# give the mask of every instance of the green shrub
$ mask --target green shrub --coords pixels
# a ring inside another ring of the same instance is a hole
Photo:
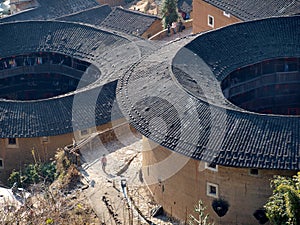
[[[14,183],[18,183],[18,187],[22,187],[26,188],[32,184],[36,184],[40,182],[44,182],[45,184],[49,184],[53,182],[56,178],[57,176],[55,163],[51,162],[52,163],[45,163],[29,164],[24,170],[19,172],[15,171],[12,172],[8,180],[11,187]]]
[[[276,176],[271,182],[271,186],[273,189],[273,194],[269,198],[268,202],[266,203],[264,207],[266,210],[266,214],[269,219],[271,224],[276,225],[280,225],[284,224],[289,225],[300,225],[300,171],[299,173],[291,178],[289,177]]]
[[[18,187],[22,186],[21,185],[22,181],[21,177],[22,179],[20,172],[18,172],[14,170],[10,175],[10,176],[8,180],[8,184],[11,186],[13,186],[14,183],[17,183]]]

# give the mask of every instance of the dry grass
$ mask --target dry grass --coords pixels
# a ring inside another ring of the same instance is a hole
[[[43,186],[39,186],[41,187],[35,188],[35,193],[31,197],[26,200],[25,204],[20,207],[16,208],[11,208],[11,210],[7,207],[0,208],[0,218],[1,224],[9,225],[14,224],[26,225],[47,224],[68,224],[72,225],[95,224],[99,224],[99,221],[95,213],[93,212],[88,203],[85,196],[78,190],[74,191],[70,194],[66,195],[58,191],[42,190]]]
[[[83,193],[80,188],[80,181],[81,175],[76,166],[70,163],[63,150],[56,153],[56,165],[57,171],[60,175],[58,179],[52,184],[48,186],[43,183],[32,185],[29,189],[31,196],[27,198],[24,204],[20,206],[15,205],[11,206],[8,202],[0,208],[0,224],[7,225],[17,224],[20,225],[52,225],[57,224],[80,225],[87,225],[100,224],[100,221],[90,206],[86,196]]]

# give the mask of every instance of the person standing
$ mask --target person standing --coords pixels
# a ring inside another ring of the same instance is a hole
[[[177,24],[174,20],[174,22],[172,22],[172,26],[171,27],[173,31],[174,34],[176,34],[176,30]]]
[[[170,34],[170,24],[168,24],[167,27],[167,35],[169,38]]]
[[[183,24],[181,20],[180,20],[178,24],[178,32],[182,32],[183,28],[182,30]]]
[[[105,154],[104,153],[101,159],[102,169],[106,174],[106,171],[107,159]]]

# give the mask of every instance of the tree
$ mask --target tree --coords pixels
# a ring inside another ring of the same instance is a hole
[[[161,14],[162,12],[162,19],[163,27],[166,28],[167,28],[167,25],[170,24],[175,21],[175,23],[178,19],[179,18],[177,4],[177,0],[163,0],[162,5]]]
[[[279,176],[275,177],[271,182],[271,186],[273,189],[273,193],[264,207],[265,207],[267,216],[273,225],[300,225],[300,171],[299,173],[291,178]]]
[[[207,213],[205,216],[205,212],[204,212],[206,208],[201,200],[199,200],[198,205],[196,205],[194,210],[197,215],[198,213],[198,219],[196,219],[193,215],[189,215],[190,219],[189,221],[189,225],[215,225],[208,222],[209,218],[209,216]]]

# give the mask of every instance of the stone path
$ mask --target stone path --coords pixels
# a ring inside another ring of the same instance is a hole
[[[103,224],[123,224],[127,225],[144,224],[149,224],[143,218],[139,217],[137,211],[129,209],[128,204],[121,189],[121,180],[126,180],[128,191],[128,195],[131,196],[137,207],[147,219],[152,221],[155,224],[163,225],[168,224],[177,224],[166,221],[169,219],[163,217],[160,219],[150,217],[150,210],[157,206],[152,199],[149,191],[143,182],[142,182],[140,170],[142,166],[142,140],[132,136],[121,139],[123,140],[121,145],[118,141],[110,143],[109,147],[102,146],[92,150],[82,150],[82,157],[88,159],[85,165],[83,165],[83,172],[90,186],[85,192],[89,199],[91,205]],[[109,152],[106,156],[107,160],[106,173],[102,170],[101,158],[104,152]],[[125,139],[127,143],[123,143]],[[113,153],[110,149],[114,149]]]

